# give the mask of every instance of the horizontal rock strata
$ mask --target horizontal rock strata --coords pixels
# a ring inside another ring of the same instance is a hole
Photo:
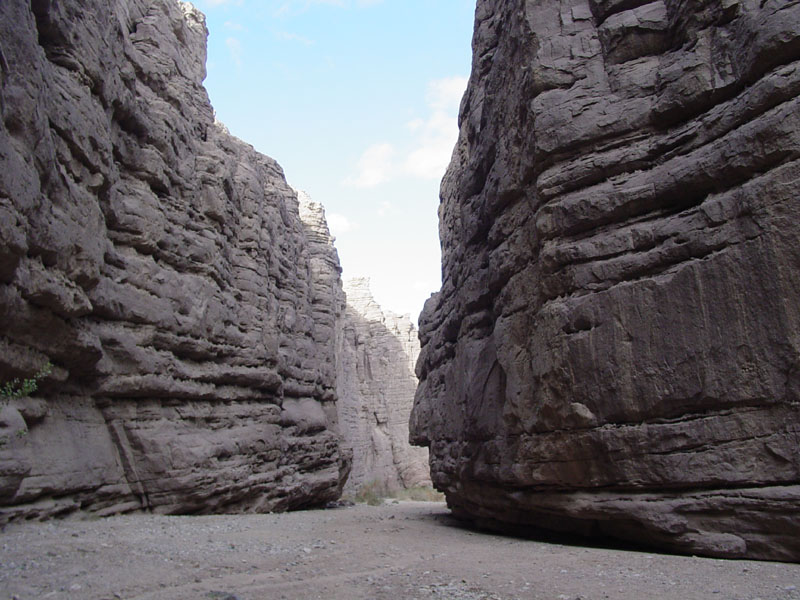
[[[614,536],[681,552],[800,561],[800,223],[800,4],[792,1],[478,0],[472,74],[460,115],[460,138],[442,188],[441,223],[444,281],[441,292],[427,303],[421,319],[420,384],[411,421],[413,441],[430,446],[432,477],[457,515],[495,526],[526,526]]]
[[[352,494],[365,484],[389,490],[431,485],[427,450],[410,446],[408,423],[417,384],[414,367],[419,354],[418,332],[407,316],[384,311],[373,298],[367,278],[346,279],[344,285],[347,301],[345,315],[341,322],[337,354],[338,366],[337,384],[339,420],[345,447],[353,451],[352,471],[344,489],[345,493]]]
[[[34,397],[13,400],[0,413],[0,519],[50,515],[80,509],[104,513],[147,508],[166,513],[291,509],[337,499],[349,461],[340,447],[336,408],[335,326],[343,305],[338,260],[326,227],[313,207],[302,210],[279,165],[228,134],[215,120],[204,87],[206,30],[203,16],[190,5],[172,0],[94,0],[58,2],[3,0],[0,13],[0,381],[33,375],[48,359],[55,367]]]

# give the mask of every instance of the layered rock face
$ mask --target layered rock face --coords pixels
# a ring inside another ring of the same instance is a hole
[[[409,443],[409,417],[417,385],[414,369],[420,350],[417,330],[407,316],[383,311],[373,298],[367,278],[345,280],[344,287],[347,299],[345,315],[341,322],[337,355],[337,383],[339,420],[346,447],[353,451],[352,471],[345,487],[346,494],[356,492],[362,485],[376,483],[388,489],[406,488],[431,484],[426,449],[412,447]]]
[[[432,477],[457,515],[493,525],[527,526],[619,537],[682,552],[800,560],[800,208],[800,4],[790,1],[478,0],[472,74],[460,115],[460,138],[442,188],[443,289],[426,304],[421,320],[420,384],[411,420],[413,442],[430,446]]]
[[[341,450],[336,407],[335,326],[343,305],[338,259],[319,210],[307,202],[302,208],[277,163],[229,135],[215,120],[204,88],[206,31],[203,16],[188,4],[169,0],[86,0],[66,2],[4,0],[0,5],[0,358],[0,381],[30,376],[48,359],[55,367],[36,397],[12,401],[0,414],[0,499],[2,518],[51,515],[79,508],[104,513],[149,508],[160,512],[265,511],[316,505],[338,497],[348,468],[347,454]]]

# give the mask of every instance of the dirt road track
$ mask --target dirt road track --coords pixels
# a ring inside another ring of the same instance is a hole
[[[800,565],[749,561],[728,561],[604,548],[592,548],[503,537],[464,529],[451,519],[444,504],[405,502],[377,507],[358,505],[353,507],[275,515],[176,517],[137,515],[100,519],[11,524],[0,534],[0,599],[175,600],[369,599],[384,600],[504,600],[519,599],[566,600],[641,599],[800,600]]]

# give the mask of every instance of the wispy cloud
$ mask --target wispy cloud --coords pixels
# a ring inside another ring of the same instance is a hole
[[[354,230],[358,228],[358,224],[350,220],[346,216],[336,213],[328,213],[326,217],[327,223],[331,232],[335,237],[339,237],[344,234]]]
[[[428,84],[428,89],[426,95],[426,100],[428,104],[433,110],[438,111],[450,112],[458,110],[460,102],[466,88],[468,81],[465,77],[456,76],[432,81]]]
[[[379,143],[371,146],[364,151],[358,161],[357,166],[357,174],[345,179],[344,183],[350,186],[360,188],[365,188],[374,187],[387,181],[391,178],[393,169],[393,160],[395,152],[394,147],[388,143]]]
[[[244,26],[239,23],[232,21],[229,20],[224,23],[224,27],[227,29],[235,31],[242,31],[245,29]]]
[[[346,9],[367,7],[379,4],[384,0],[283,0],[278,3],[274,13],[277,16],[288,16],[305,12],[316,6],[332,6]]]
[[[314,45],[315,41],[314,40],[301,35],[289,32],[283,31],[275,32],[275,37],[280,40],[299,43],[303,45],[309,46]]]
[[[229,37],[225,39],[225,43],[229,51],[231,58],[238,68],[242,66],[243,46],[241,42],[238,38],[233,37]]]
[[[386,217],[390,215],[394,211],[394,207],[392,203],[388,201],[382,201],[379,206],[377,213],[379,217]]]
[[[429,82],[426,94],[427,115],[410,120],[406,125],[412,136],[411,142],[405,145],[405,150],[401,152],[396,150],[397,145],[386,141],[372,145],[361,156],[356,166],[356,174],[344,180],[345,185],[362,188],[375,187],[398,177],[409,177],[423,179],[437,179],[443,176],[449,162],[458,135],[457,120],[459,103],[467,84],[467,79],[463,77],[450,77]]]
[[[427,85],[426,102],[431,112],[426,119],[416,119],[408,123],[408,127],[415,132],[417,137],[415,147],[408,155],[404,165],[407,173],[413,176],[425,179],[441,178],[449,163],[453,148],[457,139],[458,132],[457,123],[457,114],[461,98],[467,85],[467,79],[463,77],[451,77],[432,81]]]
[[[406,172],[413,176],[425,179],[432,179],[441,177],[446,169],[451,157],[452,151],[458,135],[457,116],[443,110],[436,110],[425,120],[418,120],[409,124],[417,134],[415,148],[407,155],[404,165]]]

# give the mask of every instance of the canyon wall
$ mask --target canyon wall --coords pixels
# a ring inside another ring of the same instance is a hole
[[[345,317],[341,322],[337,355],[338,363],[337,383],[339,420],[346,447],[353,455],[352,471],[345,487],[345,493],[352,494],[365,484],[375,484],[386,489],[396,489],[431,485],[427,450],[409,445],[408,421],[417,385],[414,369],[419,353],[418,331],[407,316],[383,311],[373,298],[367,278],[345,279],[344,288],[347,299]]]
[[[277,163],[228,134],[215,120],[204,87],[206,30],[203,16],[187,3],[170,0],[84,0],[70,2],[3,0],[0,10],[0,381],[31,376],[49,360],[55,368],[33,397],[12,400],[0,412],[0,519],[53,515],[81,509],[101,514],[146,508],[165,513],[281,510],[323,504],[338,497],[349,469],[349,455],[341,448],[336,405],[335,325],[344,308],[337,255],[319,207],[305,200],[302,207]]]
[[[677,551],[720,556],[800,560],[800,128],[800,4],[787,0],[698,0],[478,0],[471,80],[461,106],[459,140],[442,187],[440,230],[443,246],[443,289],[427,303],[419,324],[423,350],[416,370],[421,380],[411,418],[412,441],[430,447],[432,478],[456,515],[493,527],[549,529],[610,536]]]

